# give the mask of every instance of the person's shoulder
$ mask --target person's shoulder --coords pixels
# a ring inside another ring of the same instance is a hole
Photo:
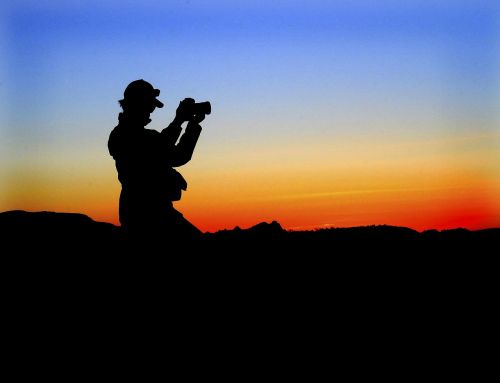
[[[123,126],[119,125],[117,125],[110,131],[108,142],[114,142],[120,139],[124,134]]]
[[[121,147],[126,146],[133,142],[136,142],[138,137],[134,135],[132,131],[122,124],[118,124],[118,125],[114,127],[110,133],[108,140],[108,146],[110,153],[114,156]]]
[[[160,132],[156,131],[158,130],[150,129],[145,129],[147,128],[143,129],[145,135],[147,135],[153,137],[160,135]]]
[[[111,131],[110,133],[110,137],[112,135],[116,135],[120,130],[120,125],[116,125]]]

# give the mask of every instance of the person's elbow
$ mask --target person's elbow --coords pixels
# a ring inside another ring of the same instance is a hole
[[[175,156],[172,160],[172,165],[173,167],[177,167],[182,166],[186,164],[191,160],[192,156],[193,155],[189,153],[185,153],[183,154],[179,154]]]

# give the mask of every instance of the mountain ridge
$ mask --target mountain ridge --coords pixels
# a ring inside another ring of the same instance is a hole
[[[399,230],[403,232],[430,236],[436,234],[455,232],[473,233],[500,230],[500,228],[489,228],[473,230],[461,227],[440,230],[436,229],[428,229],[420,231],[408,227],[402,226],[383,224],[376,224],[347,227],[333,227],[302,230],[284,229],[278,221],[274,220],[270,222],[263,221],[249,227],[243,228],[236,226],[232,229],[221,229],[214,232],[208,231],[203,233],[203,235],[222,235],[228,233],[257,233],[261,232],[278,233],[284,232],[293,234],[298,233],[339,232],[344,232],[360,230]],[[82,213],[71,212],[37,211],[13,210],[0,212],[0,225],[35,225],[48,224],[57,226],[60,225],[93,225],[121,230],[121,227],[108,222],[97,221]]]
[[[440,230],[434,229],[419,231],[408,227],[383,224],[348,227],[335,227],[304,230],[286,230],[276,220],[269,222],[260,222],[248,228],[243,228],[236,226],[232,229],[224,229],[213,232],[204,232],[202,236],[210,238],[227,238],[232,237],[237,238],[245,236],[255,237],[260,236],[282,236],[286,235],[298,237],[312,235],[319,237],[330,236],[344,236],[348,237],[357,234],[372,237],[376,236],[383,237],[397,234],[399,238],[425,237],[432,238],[447,235],[461,235],[465,236],[477,233],[500,234],[500,228],[491,228],[472,230],[460,227]],[[0,213],[0,228],[4,231],[12,231],[16,229],[43,229],[45,233],[52,229],[57,229],[67,232],[71,229],[89,230],[95,233],[105,233],[117,235],[121,232],[121,227],[107,222],[96,221],[83,213],[69,213],[46,211],[9,210]]]

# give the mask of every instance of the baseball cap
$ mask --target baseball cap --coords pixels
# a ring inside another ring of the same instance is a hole
[[[142,79],[140,79],[131,82],[126,88],[124,92],[124,98],[128,100],[135,100],[139,101],[144,102],[144,100],[151,100],[156,107],[161,108],[165,105],[155,97],[157,97],[160,95],[160,90],[155,88],[148,82]]]

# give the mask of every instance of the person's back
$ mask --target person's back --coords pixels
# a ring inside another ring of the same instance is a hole
[[[124,111],[119,116],[119,123],[111,132],[108,143],[109,152],[115,160],[119,180],[122,186],[119,211],[122,227],[131,235],[180,238],[198,236],[201,232],[185,219],[178,211],[173,208],[172,201],[180,199],[181,191],[186,189],[187,185],[184,179],[173,167],[182,166],[190,160],[201,131],[199,123],[205,117],[189,115],[189,106],[195,102],[191,99],[186,99],[180,103],[174,121],[160,133],[144,127],[150,122],[149,117],[156,107],[163,107],[162,103],[155,98],[160,94],[150,84],[142,80],[138,80],[131,83],[125,91],[125,98],[119,102]],[[182,129],[181,126],[184,121],[189,121],[184,133],[177,144]]]

